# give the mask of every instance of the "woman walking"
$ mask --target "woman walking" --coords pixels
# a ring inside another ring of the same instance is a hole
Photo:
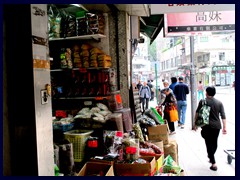
[[[204,92],[203,94],[204,88],[202,82],[203,81],[199,81],[198,88],[197,86],[198,96],[198,100],[203,99],[204,99]],[[200,96],[201,96],[201,97],[200,98]]]
[[[214,171],[217,171],[217,167],[214,155],[217,149],[218,138],[220,130],[221,128],[223,134],[227,134],[226,125],[226,118],[224,108],[222,102],[214,98],[215,93],[216,95],[216,91],[215,87],[211,86],[206,88],[206,101],[207,105],[211,107],[209,118],[209,124],[202,127],[201,134],[205,141],[209,162],[213,165],[211,165],[210,169]],[[196,109],[195,122],[198,115],[200,108],[201,110],[202,104],[202,99],[199,103],[197,110]],[[219,115],[221,117],[222,122],[223,126],[223,130],[220,119]],[[195,130],[197,130],[197,128],[195,125]]]
[[[169,87],[166,88],[161,91],[166,95],[166,97],[163,103],[162,102],[162,106],[164,106],[164,119],[166,119],[167,120],[170,131],[170,135],[175,134],[176,134],[175,130],[175,126],[174,122],[171,122],[170,117],[170,116],[169,112],[172,107],[176,108],[177,110],[177,101],[172,91]]]

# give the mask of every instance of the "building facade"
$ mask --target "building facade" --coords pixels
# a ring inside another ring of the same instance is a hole
[[[194,36],[194,64],[196,68],[197,81],[202,81],[205,86],[211,85],[222,86],[231,85],[235,79],[235,32],[229,32],[227,33],[213,33],[212,35],[204,36]],[[158,53],[158,58],[160,61],[160,69],[161,73],[160,78],[169,80],[173,76],[184,76],[186,84],[190,82],[190,68],[191,64],[190,43],[190,37],[186,36],[184,37],[180,37],[158,38],[157,43],[158,43],[157,47],[161,47],[162,51]]]

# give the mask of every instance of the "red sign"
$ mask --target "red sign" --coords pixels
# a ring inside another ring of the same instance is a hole
[[[123,137],[123,132],[121,131],[117,131],[116,134],[117,137]]]
[[[174,13],[165,15],[165,35],[172,35],[170,36],[177,35],[187,35],[185,34],[193,35],[195,32],[196,34],[216,31],[220,31],[235,30],[235,11],[213,11],[209,12],[205,12],[185,13]]]
[[[88,143],[88,147],[95,148],[99,147],[98,146],[98,141],[96,140],[89,140]]]
[[[66,112],[61,110],[57,110],[55,113],[55,116],[58,117],[66,118],[67,117],[67,113]]]

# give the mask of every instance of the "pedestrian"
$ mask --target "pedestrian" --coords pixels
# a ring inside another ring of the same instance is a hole
[[[177,78],[175,77],[171,77],[171,83],[169,87],[174,93],[174,89],[177,83]]]
[[[138,91],[139,91],[142,86],[142,84],[140,80],[139,79],[137,86],[136,84]]]
[[[232,86],[234,89],[235,92],[235,82],[234,80]]]
[[[149,80],[148,81],[147,85],[149,86],[151,93],[151,97],[150,101],[152,101],[154,98],[154,94],[152,82],[153,81]]]
[[[174,94],[173,93],[169,87],[166,88],[161,91],[166,95],[166,97],[164,101],[162,104],[163,107],[164,105],[164,119],[166,119],[167,120],[170,131],[170,135],[175,134],[176,134],[175,130],[175,126],[174,122],[171,122],[170,120],[170,116],[169,112],[173,105],[177,110],[177,101]]]
[[[183,82],[183,78],[181,75],[178,79],[179,81],[176,85],[174,89],[174,93],[176,97],[177,101],[178,113],[179,117],[178,126],[182,128],[180,129],[184,129],[186,114],[187,106],[187,102],[186,95],[189,94],[189,89],[188,85]]]
[[[227,134],[226,125],[226,117],[224,109],[222,102],[214,98],[215,93],[216,95],[216,90],[214,86],[210,86],[206,88],[206,99],[207,105],[211,107],[209,118],[209,124],[202,127],[201,134],[205,141],[209,162],[213,165],[211,165],[210,169],[214,171],[217,171],[217,167],[214,155],[217,149],[218,138],[220,130],[221,128],[223,134]],[[196,111],[195,120],[196,122],[196,118],[198,115],[198,113],[202,106],[202,99],[199,103]],[[223,125],[223,129],[222,127],[220,119],[220,115],[221,117],[222,123]],[[197,129],[196,124],[194,128],[196,131]]]
[[[166,80],[164,80],[163,83],[164,88],[170,87],[169,86],[169,82]]]
[[[147,108],[148,110],[149,100],[151,97],[151,91],[149,87],[150,86],[148,86],[146,81],[144,81],[143,85],[140,89],[139,91],[140,101],[142,104],[142,112],[144,113]]]
[[[162,82],[163,86],[164,87],[160,90],[159,91],[159,104],[162,104],[164,101],[166,97],[165,93],[163,91],[164,89],[169,87],[169,82],[167,80],[163,80],[163,84]],[[171,92],[172,92],[171,88],[170,91]]]
[[[204,93],[203,92],[204,91],[204,87],[203,87],[202,81],[199,81],[199,83],[198,83],[197,91],[198,91],[198,100],[200,100],[200,99],[204,99]],[[202,96],[200,97],[200,96]],[[202,97],[202,98],[201,97]]]

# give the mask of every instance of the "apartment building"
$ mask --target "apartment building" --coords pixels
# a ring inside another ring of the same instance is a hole
[[[194,36],[194,64],[196,69],[197,81],[202,81],[205,86],[210,85],[222,86],[231,85],[235,78],[235,32],[227,32],[223,33],[213,33],[210,35]],[[191,64],[190,43],[190,39],[189,35],[184,37],[177,37],[161,38],[157,38],[157,46],[162,48],[161,52],[157,52],[157,56],[160,61],[160,78],[169,80],[173,76],[184,76],[186,84],[190,82],[190,70]]]

